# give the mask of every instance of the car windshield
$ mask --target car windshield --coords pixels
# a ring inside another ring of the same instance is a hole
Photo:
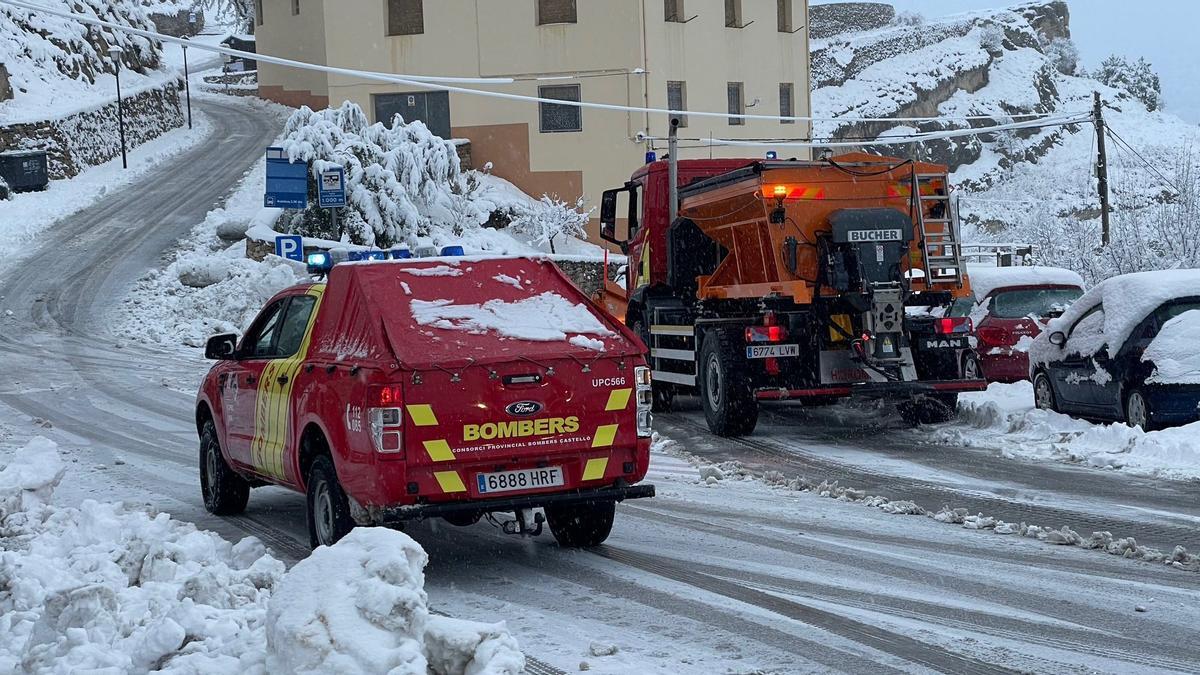
[[[1033,288],[997,292],[992,297],[991,315],[1000,318],[1047,317],[1054,313],[1060,313],[1083,293],[1079,288]]]

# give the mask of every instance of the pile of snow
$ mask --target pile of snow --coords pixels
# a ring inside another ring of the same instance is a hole
[[[1067,355],[1066,349],[1049,343],[1049,335],[1057,331],[1066,332],[1075,326],[1067,346],[1072,353],[1090,357],[1106,346],[1112,351],[1124,344],[1138,324],[1163,303],[1173,299],[1200,295],[1200,270],[1185,269],[1135,273],[1118,276],[1104,281],[1085,293],[1061,316],[1051,321],[1029,349],[1031,366],[1060,359]],[[1103,304],[1103,310],[1074,326],[1081,317],[1099,304]]]
[[[1143,353],[1142,360],[1153,363],[1155,367],[1154,373],[1148,378],[1147,382],[1161,384],[1200,384],[1200,349],[1197,344],[1197,338],[1200,334],[1200,310],[1189,310],[1165,323],[1158,334]]]
[[[406,535],[385,529],[358,529],[334,547],[323,547],[289,571],[252,536],[234,544],[192,525],[117,504],[84,501],[78,509],[54,506],[51,498],[65,471],[54,443],[40,437],[16,452],[0,470],[0,672],[75,673],[84,672],[243,673],[391,673],[419,675],[515,674],[524,670],[524,656],[503,623],[485,624],[429,615],[422,570],[428,559],[420,546]]]
[[[1040,266],[1000,267],[976,265],[970,265],[968,271],[971,287],[976,298],[982,300],[997,289],[1021,286],[1045,285],[1074,286],[1082,289],[1085,285],[1083,278],[1076,272],[1060,268]]]
[[[396,674],[457,673],[514,674],[522,672],[526,663],[517,643],[503,624],[481,624],[429,615],[423,572],[428,557],[418,544],[403,533],[381,528],[358,528],[333,547],[322,547],[296,565],[277,585],[267,618],[268,666],[270,673],[341,673],[347,675],[387,672]]]
[[[603,342],[583,337],[587,335],[612,336],[613,332],[602,323],[588,306],[582,303],[573,303],[557,293],[548,291],[513,303],[497,299],[478,304],[453,304],[448,300],[421,301],[415,299],[411,304],[412,317],[419,324],[449,330],[460,330],[475,333],[494,332],[503,337],[535,341],[555,341],[568,340],[575,345],[603,351]]]
[[[1195,440],[1200,432],[1200,423],[1150,432],[1120,424],[1098,424],[1034,407],[1032,386],[1028,381],[1011,384],[992,383],[985,392],[960,394],[958,419],[928,432],[935,442],[961,446],[988,448],[1009,456],[1079,463],[1094,467],[1123,470],[1130,473],[1175,478],[1200,478],[1200,446]]]
[[[122,87],[126,96],[163,82],[174,75],[160,70],[162,46],[158,42],[117,30],[87,25],[68,19],[6,5],[0,5],[0,61],[8,70],[14,95],[12,100],[0,102],[0,124],[28,122],[61,117],[111,100],[115,89],[115,64],[106,50],[111,44],[122,47]],[[72,12],[143,30],[154,31],[154,26],[138,0],[43,0],[39,4],[59,10]]]

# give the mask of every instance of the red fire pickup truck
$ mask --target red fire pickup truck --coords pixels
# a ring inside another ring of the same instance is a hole
[[[242,338],[223,334],[210,339],[205,355],[218,361],[202,383],[196,405],[201,485],[206,509],[217,515],[244,511],[251,488],[271,484],[305,493],[312,546],[333,544],[356,525],[398,525],[407,520],[440,517],[456,525],[470,525],[486,514],[506,512],[516,516],[503,524],[509,533],[539,534],[545,520],[561,546],[592,546],[608,537],[618,500],[654,496],[653,485],[638,485],[647,472],[650,440],[650,378],[639,341],[630,330],[593,305],[552,263],[535,259],[462,257],[333,265],[327,281],[297,285],[271,299]]]

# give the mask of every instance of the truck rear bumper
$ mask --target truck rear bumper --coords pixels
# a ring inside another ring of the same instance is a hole
[[[766,389],[757,391],[754,396],[759,400],[794,400],[810,398],[845,398],[849,397],[887,399],[901,399],[919,395],[948,394],[986,390],[987,384],[986,380],[945,380],[939,381],[889,382],[844,385],[833,385],[804,389]]]
[[[570,504],[604,502],[617,502],[629,499],[655,497],[655,486],[651,484],[630,485],[625,485],[551,493],[519,495],[500,498],[395,506],[369,510],[371,520],[377,524],[383,525],[450,515],[513,511],[518,509]]]

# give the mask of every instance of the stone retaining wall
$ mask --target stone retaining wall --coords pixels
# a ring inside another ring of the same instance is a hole
[[[847,2],[809,6],[810,36],[814,39],[821,39],[844,33],[877,29],[891,24],[896,16],[894,7],[890,4],[874,2]]]

